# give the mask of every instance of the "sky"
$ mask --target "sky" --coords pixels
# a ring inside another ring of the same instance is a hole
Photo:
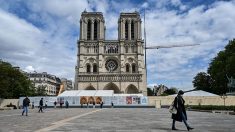
[[[176,48],[147,50],[147,70],[148,74],[147,79],[148,86],[163,84],[169,87],[175,87],[179,89],[188,90],[193,89],[192,81],[198,72],[206,72],[210,62],[216,56],[219,51],[224,50],[225,45],[227,45],[229,40],[233,39],[235,34],[235,1],[205,0],[127,0],[123,1],[117,0],[0,0],[0,59],[9,62],[14,66],[18,66],[23,70],[29,72],[37,71],[38,72],[46,72],[57,76],[61,78],[63,77],[74,80],[75,72],[77,48],[77,41],[79,38],[79,21],[82,13],[85,9],[89,12],[95,11],[102,12],[105,18],[106,36],[106,40],[117,40],[118,34],[118,18],[121,12],[131,12],[138,11],[142,19],[142,30],[144,27],[144,11],[145,9],[146,41],[148,46],[159,46],[193,44],[201,44],[197,46]]]

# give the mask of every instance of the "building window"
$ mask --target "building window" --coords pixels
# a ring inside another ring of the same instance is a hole
[[[98,29],[98,24],[96,20],[95,19],[94,26],[94,40],[97,40],[98,32],[97,33]]]
[[[136,65],[134,64],[132,64],[132,72],[135,73],[136,71]]]
[[[91,40],[91,20],[88,20],[87,29],[87,40]]]
[[[87,73],[90,73],[90,68],[91,68],[90,64],[87,64]]]
[[[128,22],[126,20],[125,25],[125,39],[128,40]]]
[[[127,54],[128,52],[128,46],[125,46],[125,50]]]
[[[93,66],[93,72],[96,73],[97,71],[97,65],[95,63]]]
[[[126,72],[129,72],[130,70],[129,71],[130,67],[128,63],[126,66]]]
[[[131,40],[134,40],[134,21],[132,21],[131,24]]]

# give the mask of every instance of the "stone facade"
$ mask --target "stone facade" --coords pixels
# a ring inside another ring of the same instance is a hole
[[[27,73],[27,77],[28,75],[30,82],[31,80],[33,84],[36,89],[40,87],[44,87],[46,91],[46,94],[49,95],[56,95],[56,94],[61,82],[60,83],[60,79],[53,75],[48,74],[45,72],[40,73],[34,72],[32,73]]]
[[[102,12],[88,12],[84,11],[81,16],[80,23],[80,40],[79,38],[78,43],[77,65],[75,69],[76,72],[75,77],[75,89],[84,90],[114,90],[114,93],[142,93],[145,95],[147,94],[146,81],[146,74],[144,62],[144,45],[141,34],[141,20],[140,16],[138,12],[130,13],[121,13],[118,22],[118,40],[105,40],[105,21]]]

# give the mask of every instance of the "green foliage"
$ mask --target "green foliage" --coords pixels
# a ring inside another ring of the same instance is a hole
[[[204,72],[201,72],[197,74],[194,78],[193,82],[193,86],[198,90],[203,90],[208,92],[212,92],[211,86],[212,80],[209,74],[208,74]]]
[[[197,90],[198,89],[204,90],[206,91],[221,95],[222,94],[224,94],[229,91],[227,86],[228,82],[226,75],[229,77],[235,77],[235,39],[234,39],[230,41],[229,42],[227,46],[225,46],[225,50],[219,52],[215,58],[213,59],[209,65],[208,70],[208,74],[204,73],[198,73],[197,76],[194,77],[194,79],[193,83]]]
[[[227,110],[234,111],[235,113],[235,106],[221,106],[207,105],[193,105],[188,107],[192,108],[191,109],[206,110]]]
[[[151,88],[147,88],[147,96],[153,96],[154,94],[152,89]]]
[[[18,70],[12,67],[12,66],[10,63],[4,62],[1,60],[0,61],[0,98],[18,98],[22,96],[30,96],[35,94],[34,88],[33,88],[31,83],[25,75]]]
[[[172,88],[165,90],[163,94],[161,94],[161,96],[165,96],[172,95],[177,93],[177,89],[175,88]]]
[[[209,66],[208,71],[208,72],[214,81],[213,80],[212,86],[214,90],[214,93],[221,94],[228,92],[228,88],[227,86],[228,80],[226,77],[226,73],[230,78],[231,76],[235,77],[235,39],[231,40],[233,41],[229,41],[228,45],[226,46],[224,51],[220,51],[217,55],[212,61]]]

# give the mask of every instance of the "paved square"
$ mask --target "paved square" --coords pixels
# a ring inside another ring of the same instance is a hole
[[[29,116],[21,116],[21,110],[0,111],[0,131],[5,132],[38,131],[47,131],[60,132],[64,131],[81,132],[134,132],[166,132],[171,131],[171,122],[172,124],[171,115],[167,109],[141,108],[116,108],[112,109],[110,108],[100,109],[84,108],[56,109],[46,109],[44,113],[37,113],[38,109],[30,110]],[[193,131],[198,132],[235,132],[234,126],[235,124],[235,116],[230,115],[188,111],[188,121],[191,126],[195,128]],[[186,128],[183,123],[177,122],[176,127],[181,131],[186,131]]]

